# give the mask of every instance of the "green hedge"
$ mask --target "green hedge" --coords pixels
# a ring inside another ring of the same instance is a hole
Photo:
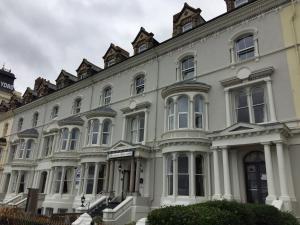
[[[172,206],[154,210],[148,215],[148,219],[149,225],[300,225],[297,221],[295,217],[288,213],[283,213],[271,206],[254,204],[244,204],[231,201],[212,201],[188,206]]]

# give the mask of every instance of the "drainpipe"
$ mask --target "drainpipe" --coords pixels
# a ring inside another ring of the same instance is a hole
[[[294,46],[296,51],[296,55],[298,59],[298,63],[300,64],[300,55],[298,47],[297,33],[296,32],[295,21],[297,16],[296,9],[296,5],[298,2],[298,0],[293,0],[291,1],[293,9],[293,13],[291,18],[291,22],[294,38],[294,43],[295,41]]]

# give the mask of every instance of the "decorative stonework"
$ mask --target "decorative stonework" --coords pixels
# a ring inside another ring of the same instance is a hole
[[[106,68],[110,66],[121,62],[128,58],[129,58],[129,53],[125,50],[120,47],[113,44],[112,43],[103,57],[105,66],[105,68]]]
[[[145,46],[145,50],[142,51],[144,51],[158,45],[160,43],[155,39],[154,38],[154,34],[152,33],[147,32],[143,27],[141,27],[139,32],[136,37],[132,43],[134,50],[134,54],[136,54],[140,53],[139,48],[143,45]]]

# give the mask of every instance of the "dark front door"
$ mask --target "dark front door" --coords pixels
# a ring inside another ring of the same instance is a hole
[[[246,180],[246,182],[247,202],[252,203],[265,203],[266,198],[268,194],[267,187],[267,180],[265,163],[264,158],[264,154],[261,152],[252,152],[246,156],[244,164],[245,164]]]

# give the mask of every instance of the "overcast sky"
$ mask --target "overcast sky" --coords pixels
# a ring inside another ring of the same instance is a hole
[[[225,5],[224,0],[1,0],[0,7],[0,60],[1,68],[3,63],[16,75],[15,86],[16,91],[24,92],[27,86],[33,87],[34,81],[39,75],[54,82],[62,68],[74,74],[76,69],[84,58],[99,66],[103,66],[102,57],[111,43],[118,45],[133,54],[131,43],[142,25],[148,31],[154,33],[156,39],[160,42],[170,38],[172,33],[172,16],[181,10],[185,1],[194,7],[201,8],[203,18],[209,20],[225,12]]]

